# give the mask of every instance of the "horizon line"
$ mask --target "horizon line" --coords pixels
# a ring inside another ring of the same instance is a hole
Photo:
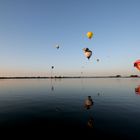
[[[140,78],[140,76],[138,75],[132,75],[126,76],[117,75],[113,76],[0,76],[0,79],[48,79],[63,78]]]

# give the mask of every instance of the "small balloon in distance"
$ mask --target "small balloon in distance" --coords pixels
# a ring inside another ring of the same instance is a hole
[[[56,48],[59,49],[59,45],[56,45]]]
[[[99,59],[97,59],[97,62],[99,62]]]
[[[93,36],[93,32],[87,32],[87,36],[90,40]]]

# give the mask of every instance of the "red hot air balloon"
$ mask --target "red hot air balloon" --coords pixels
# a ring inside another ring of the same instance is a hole
[[[136,67],[139,71],[140,69],[140,60],[138,60],[134,62],[134,67]]]

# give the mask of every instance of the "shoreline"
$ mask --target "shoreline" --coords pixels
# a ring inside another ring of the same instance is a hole
[[[132,76],[66,76],[60,77],[62,76],[56,77],[58,76],[52,77],[46,77],[42,76],[30,77],[23,76],[22,78],[22,76],[16,77],[0,77],[0,79],[63,79],[78,78],[140,78],[140,76],[134,75],[130,75]]]

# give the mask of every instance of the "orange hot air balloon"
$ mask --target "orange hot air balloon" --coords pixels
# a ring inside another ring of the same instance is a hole
[[[139,71],[140,69],[140,60],[138,60],[134,62],[134,67],[136,67]]]

